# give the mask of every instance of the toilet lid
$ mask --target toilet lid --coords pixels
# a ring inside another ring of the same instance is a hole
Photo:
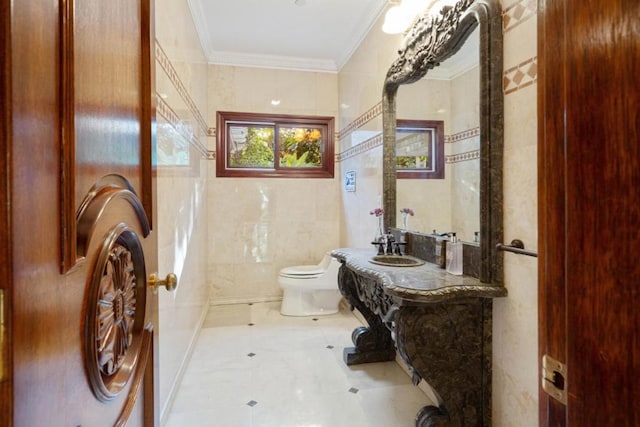
[[[298,266],[287,267],[280,270],[280,276],[296,277],[300,277],[315,276],[322,274],[324,271],[320,266],[316,265],[302,265]]]

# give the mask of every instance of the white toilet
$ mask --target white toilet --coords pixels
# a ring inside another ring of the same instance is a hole
[[[338,312],[341,294],[338,288],[337,277],[340,263],[327,252],[319,265],[302,265],[283,268],[279,273],[278,282],[284,292],[281,308],[281,314],[287,316],[309,316],[333,314]]]

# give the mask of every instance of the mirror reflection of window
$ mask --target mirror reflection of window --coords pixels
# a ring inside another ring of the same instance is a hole
[[[444,122],[439,120],[410,120],[398,119],[396,129],[396,163],[397,179],[443,179],[445,175],[444,132]]]
[[[434,129],[408,128],[399,128],[396,134],[396,169],[415,169],[427,171],[434,171],[434,166],[433,162],[434,144]]]
[[[186,135],[186,131],[177,126],[159,121],[157,125],[157,151],[156,153],[158,166],[190,166],[189,143]]]

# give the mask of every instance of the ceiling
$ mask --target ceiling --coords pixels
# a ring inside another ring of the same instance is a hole
[[[332,72],[337,72],[345,64],[387,5],[388,0],[188,0],[199,38],[208,63],[216,64],[267,67]]]

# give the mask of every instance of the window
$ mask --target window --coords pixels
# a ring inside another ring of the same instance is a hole
[[[221,177],[291,177],[332,178],[334,174],[334,119],[330,117],[279,115],[225,112],[217,112],[217,151],[216,176]]]
[[[402,120],[398,119],[396,129],[396,163],[397,179],[444,179],[444,123],[440,121],[418,120]]]

